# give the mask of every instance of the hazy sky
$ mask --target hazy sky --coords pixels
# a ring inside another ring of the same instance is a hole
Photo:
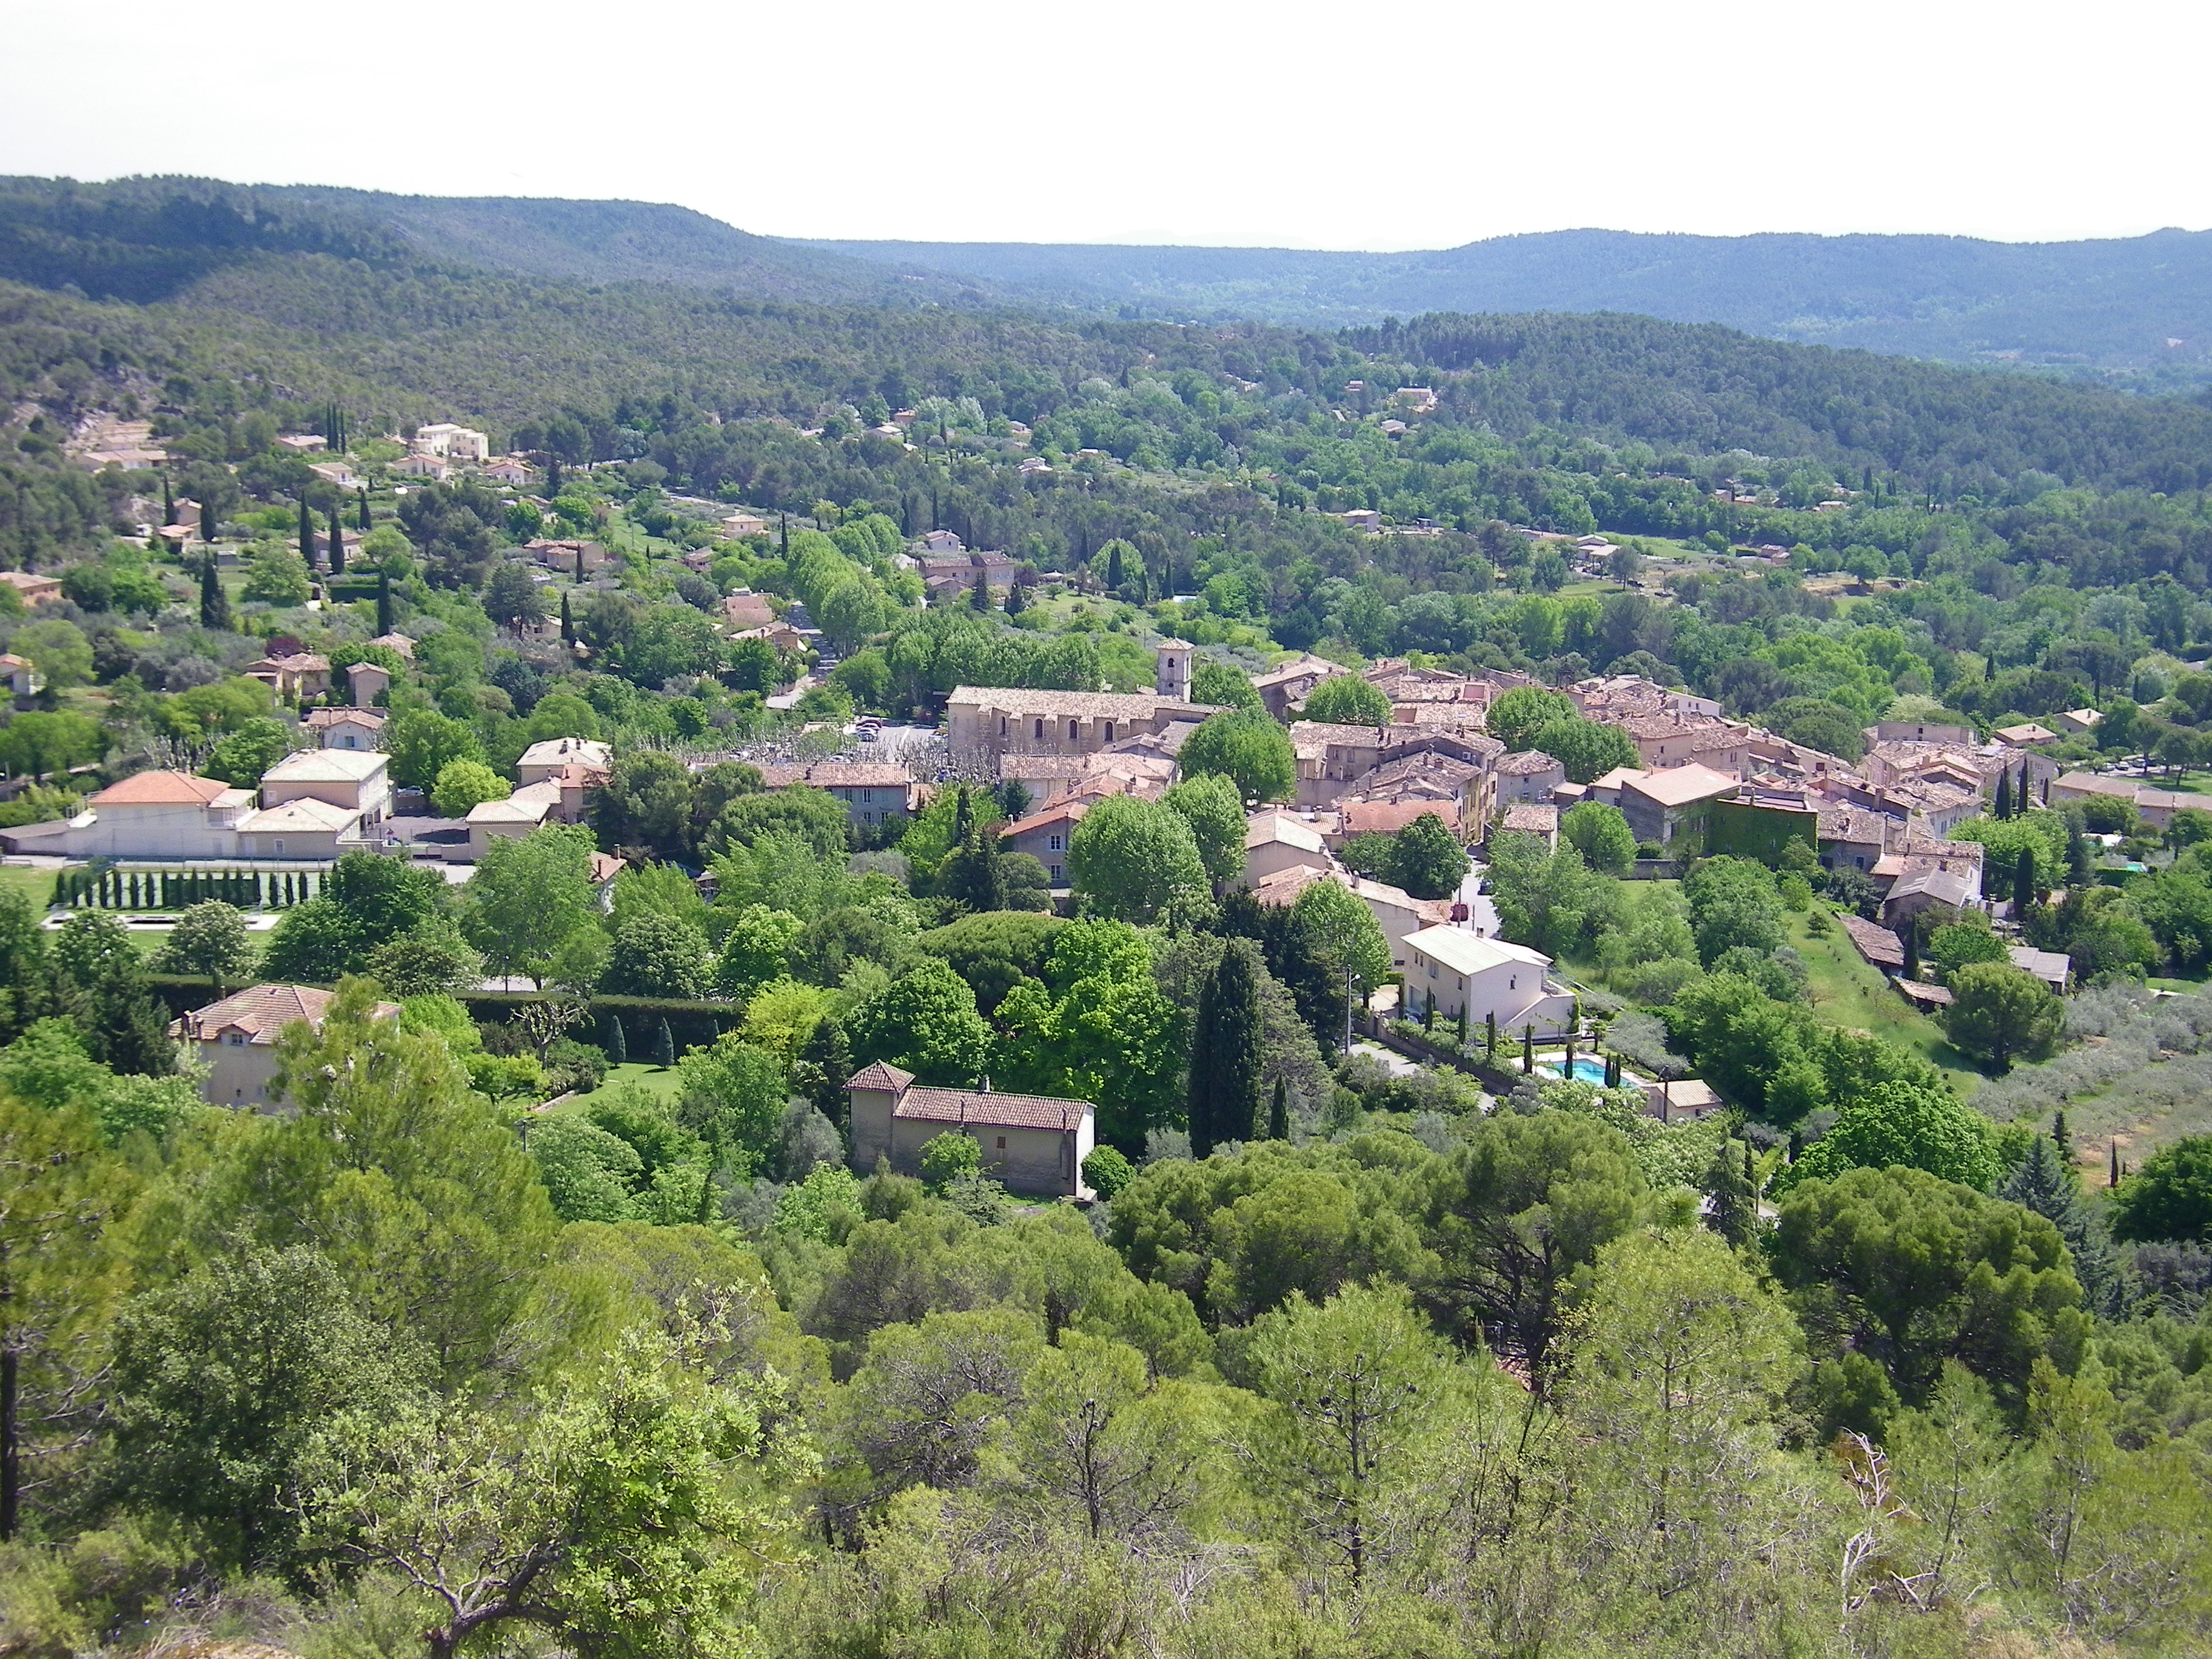
[[[1531,5],[1130,0],[1107,8],[981,3],[495,4],[322,7],[239,0],[106,0],[98,7],[0,0],[0,171],[95,179],[155,172],[447,194],[620,197],[677,202],[768,234],[938,240],[1165,241],[1389,249],[1445,246],[1498,234],[1576,227],[1735,234],[1761,230],[1948,232],[2025,241],[2212,226],[2199,82],[2212,37],[2212,6],[2106,0],[2100,5],[1878,0],[1774,6],[1722,0]]]

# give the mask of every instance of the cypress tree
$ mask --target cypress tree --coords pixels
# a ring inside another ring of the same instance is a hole
[[[1124,574],[1121,545],[1118,540],[1109,544],[1107,575],[1107,585],[1109,591],[1118,592],[1123,585]]]
[[[1463,1004],[1457,1018],[1456,1038],[1458,1046],[1462,1051],[1467,1047],[1468,1034],[1468,1011]]]
[[[389,635],[393,631],[393,613],[389,570],[380,569],[377,603],[377,627],[379,637]],[[566,600],[564,597],[564,619]]]
[[[659,1022],[655,1036],[652,1061],[655,1066],[663,1069],[673,1066],[676,1060],[675,1047],[671,1028],[665,1016]]]
[[[1993,816],[1999,820],[2008,819],[2012,815],[2011,775],[2008,769],[2001,770],[1996,789],[1993,807]]]
[[[1009,617],[1018,617],[1027,609],[1027,600],[1021,583],[1018,578],[1011,584],[1004,608],[1006,613]]]
[[[2052,1141],[2063,1161],[2070,1166],[2072,1159],[2071,1139],[2065,1109],[2062,1106],[2055,1111],[2051,1133]]]
[[[1524,1075],[1532,1075],[1534,1067],[1533,1024],[1525,1025],[1522,1059],[1522,1072]]]
[[[612,1066],[620,1066],[627,1063],[627,1048],[625,1034],[618,1016],[611,1012],[605,1018],[601,1045]]]
[[[1494,1010],[1486,1013],[1486,1059],[1494,1063],[1498,1048],[1498,1025]]]
[[[2028,762],[2024,759],[2021,766],[2018,782],[2015,793],[2016,812],[2023,814],[2031,810],[2032,801],[2031,797]]]
[[[574,580],[580,585],[586,580],[585,556],[583,549],[580,543],[575,551],[574,557]]]
[[[329,526],[328,548],[331,574],[334,577],[343,574],[345,568],[342,524],[339,514],[335,509],[331,515]]]
[[[1200,988],[1192,1047],[1188,1120],[1193,1157],[1203,1159],[1221,1144],[1253,1139],[1260,1105],[1260,1085],[1264,1066],[1264,1039],[1256,980],[1248,944],[1232,940]]]
[[[808,1093],[817,1109],[842,1131],[848,1127],[850,1097],[844,1088],[854,1071],[849,1044],[841,1023],[832,1017],[819,1019],[802,1049],[799,1059]]]
[[[1436,1000],[1431,996],[1425,1000],[1423,1011],[1422,1022],[1424,1032],[1432,1035],[1434,1030]]]
[[[971,829],[950,857],[945,879],[945,896],[963,904],[972,912],[1000,911],[1006,908],[1006,889],[997,833],[992,827],[978,826]]]
[[[559,494],[562,487],[562,477],[561,464],[557,456],[549,456],[546,483],[549,500]]]
[[[2112,1188],[2117,1188],[2120,1182],[2123,1171],[2117,1145],[2117,1138],[2110,1144],[2108,1185]]]
[[[1909,918],[1903,930],[1901,939],[1903,948],[1903,977],[1908,981],[1917,981],[1919,976],[1920,965],[1918,950],[1917,930]]]
[[[228,630],[232,624],[228,598],[218,580],[216,557],[210,547],[204,559],[201,571],[200,622],[203,628],[211,630]]]
[[[1268,1139],[1285,1142],[1289,1139],[1286,1081],[1279,1076],[1274,1082],[1268,1120]]]
[[[357,490],[357,527],[365,537],[371,529],[371,513],[368,494],[365,485]]]
[[[1996,1197],[2021,1205],[2053,1222],[2065,1243],[2087,1308],[2105,1317],[2117,1311],[2122,1285],[2122,1274],[2100,1219],[2087,1204],[2076,1176],[2055,1145],[2039,1135],[2032,1144],[2027,1156],[1997,1190]]]
[[[213,546],[216,538],[217,521],[215,511],[211,505],[203,504],[200,512],[200,538],[210,550],[209,557],[213,558]]]
[[[975,585],[971,596],[971,608],[978,613],[987,613],[991,608],[987,571],[980,568],[976,574]]]
[[[968,789],[964,785],[957,787],[955,801],[955,814],[952,842],[957,847],[966,840],[972,826],[972,808]]]
[[[576,637],[571,609],[569,591],[564,591],[562,598],[561,631],[564,643],[572,647],[575,645]]]
[[[312,510],[303,497],[299,505],[299,551],[304,562],[312,572],[315,564],[315,536]]]
[[[1787,1146],[1787,1160],[1793,1164],[1802,1156],[1804,1144],[1802,1129],[1793,1128],[1790,1133]]]
[[[2013,884],[2014,918],[2014,921],[2024,921],[2028,913],[2036,904],[2039,896],[2034,853],[2033,848],[2022,847],[2016,861]]]
[[[165,526],[176,525],[178,519],[168,476],[165,471],[162,477],[162,492],[163,523]]]

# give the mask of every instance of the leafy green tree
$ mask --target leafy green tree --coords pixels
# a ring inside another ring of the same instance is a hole
[[[1777,1185],[1790,1188],[1807,1181],[1829,1180],[1854,1167],[1915,1169],[1978,1191],[1987,1189],[1999,1171],[1989,1121],[1943,1089],[1890,1082],[1844,1103],[1829,1130],[1784,1172]]]
[[[2184,1137],[2156,1152],[2117,1188],[2112,1195],[2112,1231],[2118,1237],[2132,1241],[2212,1242],[2212,1136]]]
[[[22,1534],[25,1484],[33,1476],[59,1472],[47,1463],[74,1435],[64,1410],[69,1398],[89,1382],[74,1351],[98,1331],[124,1286],[123,1264],[107,1231],[135,1194],[137,1182],[105,1146],[100,1125],[87,1106],[35,1104],[0,1091],[0,1364],[7,1386],[0,1389],[0,1542],[14,1542]]]
[[[1541,836],[1513,833],[1493,834],[1489,843],[1491,872],[1487,881],[1500,911],[1502,936],[1555,957],[1583,948],[1586,943],[1607,933],[1623,909],[1618,882],[1591,871],[1571,845],[1551,851]]]
[[[939,884],[945,896],[961,904],[971,912],[986,913],[1006,908],[1006,887],[1000,848],[1000,840],[995,830],[980,826],[972,827],[964,841],[948,855],[940,872]]]
[[[1416,898],[1435,900],[1448,898],[1457,891],[1472,865],[1464,848],[1437,813],[1425,811],[1394,836],[1389,866],[1389,881]]]
[[[727,926],[715,967],[714,985],[721,994],[740,998],[789,973],[792,957],[805,927],[797,915],[762,904],[753,904],[738,912]]]
[[[667,1335],[635,1328],[623,1334],[606,1362],[534,1397],[527,1412],[504,1411],[464,1395],[391,1413],[348,1413],[332,1426],[331,1447],[305,1494],[312,1540],[351,1567],[396,1581],[427,1623],[422,1638],[431,1659],[446,1659],[521,1620],[563,1642],[610,1639],[641,1659],[744,1651],[758,1640],[750,1613],[763,1564],[791,1559],[797,1527],[785,1492],[812,1473],[811,1452],[777,1373],[711,1372],[705,1358],[729,1334],[709,1321]]]
[[[441,768],[431,792],[432,805],[441,817],[453,819],[465,818],[472,808],[483,802],[504,799],[511,793],[511,786],[488,766],[476,760],[457,759],[447,763]]]
[[[296,1490],[317,1437],[332,1418],[354,1410],[374,1415],[400,1408],[410,1398],[420,1356],[362,1316],[331,1263],[309,1245],[218,1255],[175,1284],[139,1297],[119,1317],[115,1334],[111,1477],[119,1498],[212,1528],[219,1558],[242,1564],[290,1558],[300,1516],[270,1495]]]
[[[1177,758],[1185,778],[1216,774],[1229,777],[1243,801],[1289,800],[1297,787],[1296,760],[1286,729],[1262,713],[1232,711],[1212,715],[1186,738]]]
[[[2039,1059],[2054,1050],[2063,1031],[2063,1005],[2037,977],[2006,962],[1979,961],[1958,969],[1951,976],[1952,1004],[1942,1012],[1945,1033],[1958,1048],[1984,1059],[1998,1072],[2008,1071],[2016,1058]]]
[[[1570,781],[1587,784],[1616,769],[1637,767],[1639,757],[1634,743],[1620,727],[1578,717],[1548,723],[1536,732],[1532,748],[1560,761]]]
[[[1203,915],[1208,907],[1209,885],[1200,851],[1188,819],[1171,807],[1122,794],[1102,800],[1088,812],[1070,838],[1066,860],[1072,884],[1083,905],[1102,916],[1149,922],[1164,915]]]
[[[1042,982],[1018,981],[999,1003],[994,1018],[1005,1031],[997,1063],[1000,1079],[1031,1091],[1097,1103],[1101,1138],[1131,1150],[1141,1150],[1148,1128],[1172,1121],[1179,1100],[1176,1083],[1182,1068],[1188,1028],[1181,1012],[1162,993],[1142,937],[1127,923],[1087,919],[1057,931],[1042,971]]]
[[[1345,1015],[1348,1030],[1352,1000],[1383,982],[1391,969],[1389,943],[1368,907],[1343,886],[1333,881],[1318,881],[1305,889],[1291,906],[1291,923],[1319,957],[1328,964],[1345,990]]]
[[[517,628],[543,621],[548,612],[540,590],[522,564],[511,561],[504,562],[494,572],[483,592],[485,614],[504,627]]]
[[[242,788],[258,788],[264,774],[292,750],[294,731],[276,720],[258,717],[222,738],[201,769],[203,773]]]
[[[319,896],[286,909],[270,934],[264,953],[263,972],[277,981],[329,985],[364,963],[371,948],[359,921],[333,900]]]
[[[1972,912],[1960,921],[1937,927],[1930,937],[1925,958],[1936,966],[1946,980],[1970,963],[2009,961],[2007,945],[1992,932],[1986,917],[1978,912]]]
[[[1249,677],[1231,665],[1206,661],[1197,665],[1192,673],[1190,695],[1194,702],[1201,705],[1246,710],[1259,710],[1262,702]]]
[[[856,1065],[885,1059],[931,1084],[972,1085],[988,1061],[993,1042],[990,1030],[975,1011],[974,991],[945,963],[925,960],[855,1008],[848,1024]]]
[[[233,905],[210,900],[188,908],[178,917],[169,936],[153,961],[157,972],[201,975],[213,982],[218,1000],[224,995],[226,984],[242,981],[252,970],[252,953],[243,915]]]
[[[982,1156],[980,1144],[972,1135],[958,1131],[944,1131],[924,1144],[918,1157],[922,1179],[939,1193],[959,1181],[979,1178],[982,1169]]]
[[[35,622],[16,629],[9,641],[10,651],[29,659],[44,678],[50,691],[58,691],[87,684],[94,678],[95,661],[93,648],[84,632],[70,621],[56,619]]]
[[[1928,1398],[1948,1358],[1962,1362],[2014,1403],[2021,1401],[2036,1360],[2077,1352],[2087,1329],[2062,1238],[2051,1221],[1916,1169],[1863,1167],[1799,1185],[1784,1198],[1769,1249],[1777,1276],[1791,1296],[1815,1354],[1860,1353],[1881,1366],[1895,1397],[1914,1406]]]
[[[1135,1177],[1135,1168],[1119,1150],[1110,1146],[1099,1146],[1085,1157],[1082,1166],[1082,1178],[1103,1199],[1109,1202],[1122,1192]]]
[[[732,845],[750,847],[770,834],[791,836],[806,842],[821,858],[842,857],[848,848],[849,820],[844,806],[825,791],[802,785],[768,793],[743,795],[731,801],[716,818],[703,844],[711,851]]]
[[[1562,694],[1536,687],[1519,687],[1506,691],[1492,702],[1486,717],[1486,730],[1516,753],[1536,746],[1537,733],[1549,725],[1578,717],[1572,702]]]
[[[1382,690],[1359,676],[1346,674],[1326,678],[1315,687],[1304,702],[1301,716],[1307,720],[1332,724],[1376,726],[1389,724],[1392,708],[1389,698]]]
[[[65,710],[55,712],[30,711],[16,714],[0,736],[0,764],[4,764],[11,775],[40,778],[98,760],[107,751],[108,736],[98,722],[82,714]]]
[[[485,757],[481,742],[472,727],[432,710],[416,709],[396,716],[386,728],[386,748],[391,757],[389,769],[394,784],[429,791],[447,763],[460,760],[482,763]]]
[[[1467,1142],[1428,1176],[1426,1221],[1428,1241],[1439,1262],[1435,1292],[1456,1337],[1482,1342],[1523,1364],[1542,1387],[1547,1384],[1575,1275],[1593,1262],[1601,1247],[1640,1225],[1650,1212],[1649,1188],[1624,1136],[1616,1129],[1578,1115],[1547,1111],[1532,1117],[1498,1114],[1476,1124]]]
[[[613,946],[601,984],[603,989],[615,994],[655,998],[698,999],[705,994],[712,981],[713,964],[711,949],[700,928],[677,917],[644,915],[618,927],[614,933]]]
[[[1257,985],[1256,949],[1247,941],[1232,941],[1201,990],[1192,1033],[1188,1115],[1192,1156],[1204,1159],[1218,1145],[1255,1138],[1263,1066],[1262,1028]]]
[[[528,975],[542,988],[562,944],[584,929],[597,931],[597,895],[589,877],[593,838],[582,828],[546,826],[522,838],[498,838],[490,842],[465,889],[462,925],[465,939],[482,953],[491,973]]]
[[[1626,875],[1636,855],[1636,840],[1620,809],[1598,802],[1587,800],[1569,809],[1560,818],[1560,838],[1574,848],[1591,871],[1615,877]]]
[[[1188,778],[1170,787],[1162,797],[1162,804],[1180,814],[1189,823],[1207,877],[1217,884],[1237,880],[1244,872],[1247,825],[1242,801],[1232,781],[1218,774]]]
[[[242,592],[248,600],[265,603],[279,609],[303,605],[313,595],[313,574],[308,562],[292,549],[277,544],[259,544],[249,550],[247,556],[248,571]]]
[[[373,950],[367,958],[367,972],[395,997],[409,998],[475,989],[483,975],[483,958],[469,944],[453,918],[441,915],[429,917]]]

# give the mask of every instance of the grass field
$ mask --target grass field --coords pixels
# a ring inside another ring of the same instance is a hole
[[[1962,1094],[1971,1094],[1983,1075],[1968,1058],[1951,1047],[1935,1022],[1905,1002],[1878,971],[1863,959],[1838,927],[1818,939],[1806,930],[1808,915],[1784,915],[1786,942],[1805,959],[1812,1006],[1824,1023],[1865,1030],[1917,1053],[1944,1070]]]
[[[20,892],[30,902],[35,912],[42,915],[51,903],[57,874],[52,870],[30,868],[18,866],[0,866],[0,886]]]
[[[665,1101],[674,1102],[680,1081],[680,1073],[673,1067],[663,1069],[645,1062],[632,1061],[611,1068],[602,1089],[626,1085],[635,1086]]]

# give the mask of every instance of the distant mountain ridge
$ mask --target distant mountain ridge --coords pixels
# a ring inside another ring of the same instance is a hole
[[[21,177],[0,179],[0,278],[48,289],[74,287],[92,299],[149,303],[171,299],[210,275],[272,256],[319,254],[382,269],[432,267],[596,284],[634,281],[737,290],[755,296],[811,303],[896,304],[960,299],[969,286],[953,277],[751,234],[684,207],[635,202],[415,197],[320,186],[246,185],[191,178],[136,178],[101,184]]]
[[[2021,245],[1936,236],[1764,234],[1730,239],[1583,229],[1504,237],[1438,252],[1389,254],[1274,249],[823,240],[804,245],[890,264],[956,273],[1030,300],[1190,319],[1247,316],[1308,326],[1347,326],[1431,313],[1631,312],[1680,322],[1714,322],[1773,337],[1948,361],[2045,365],[2163,388],[2212,378],[2212,234],[2168,230],[2127,240]]]

